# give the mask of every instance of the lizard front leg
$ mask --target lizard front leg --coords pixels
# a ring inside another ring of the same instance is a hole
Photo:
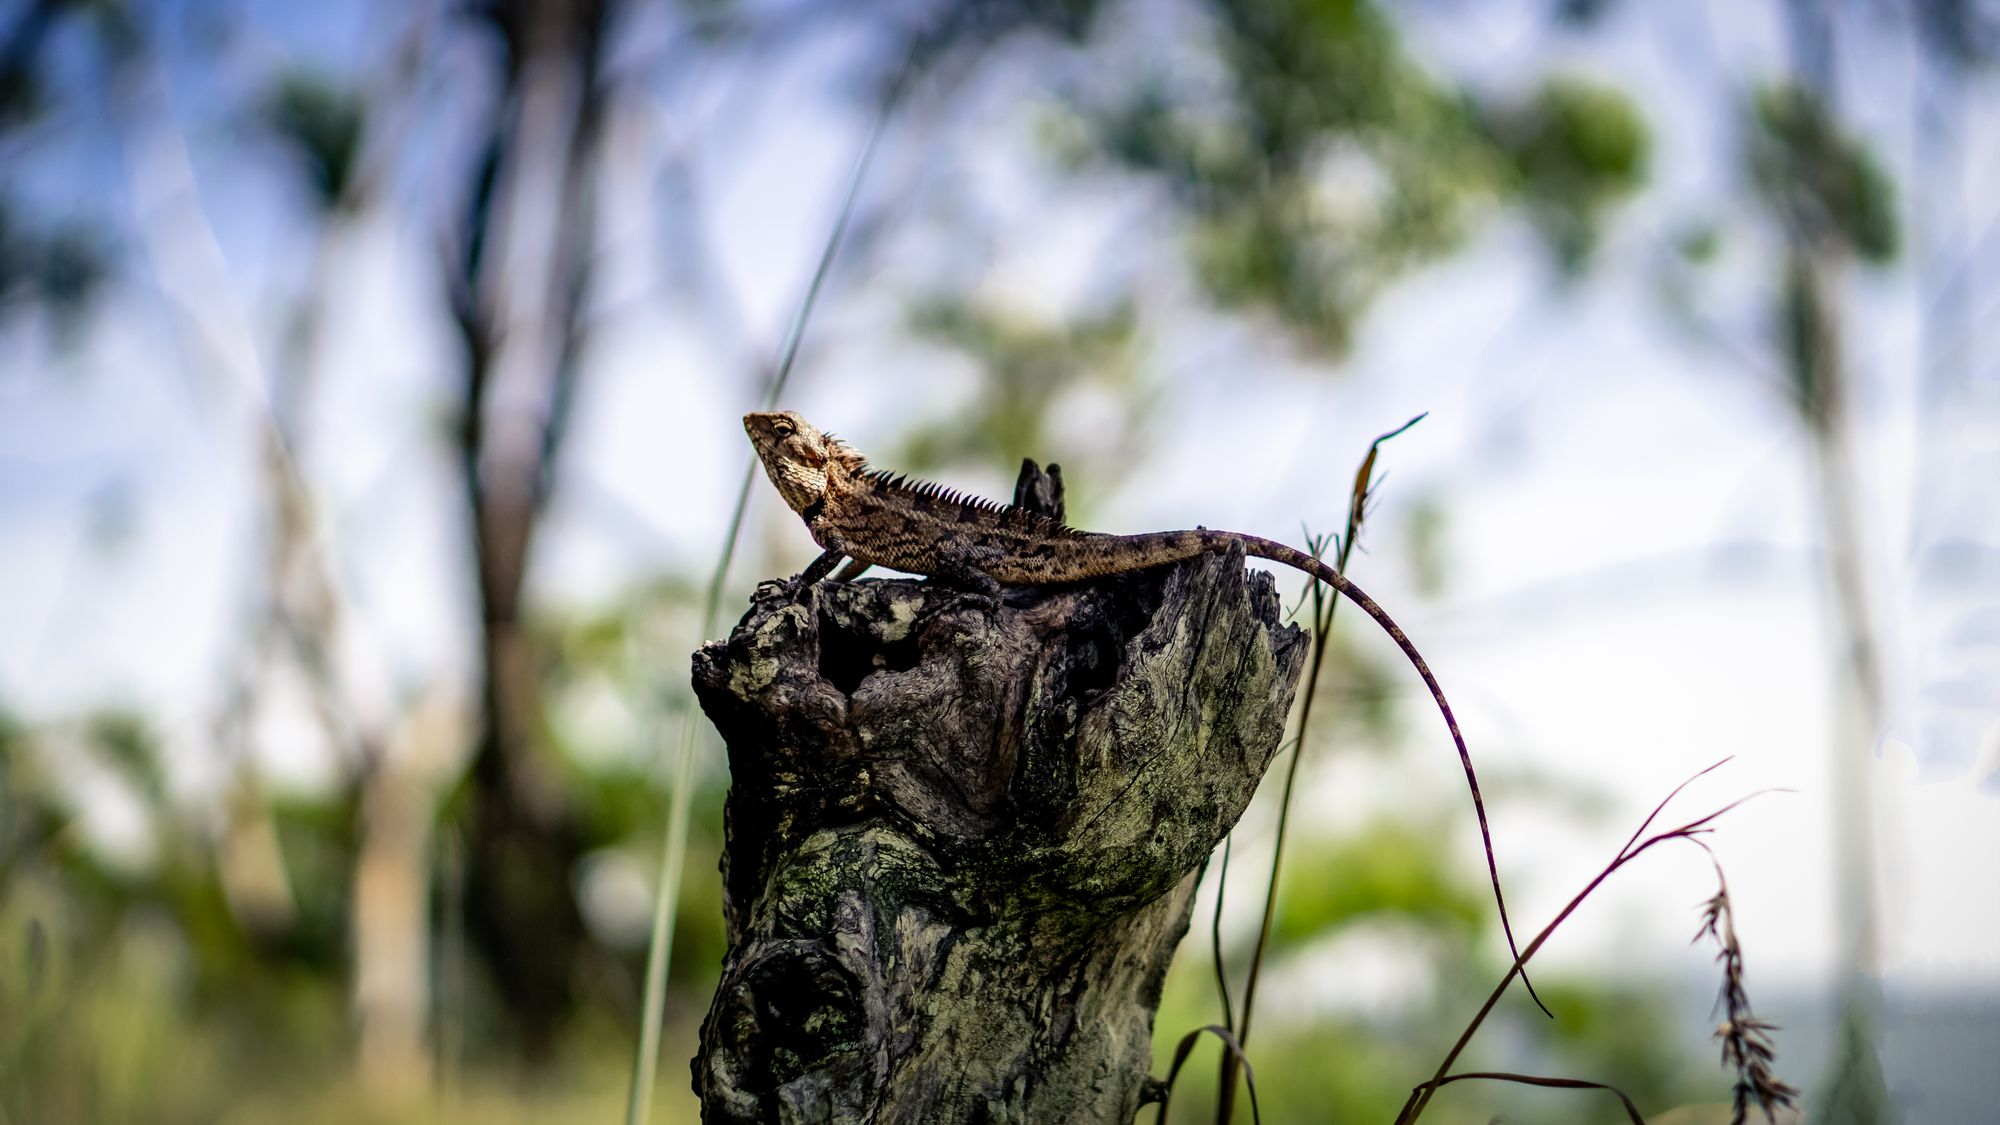
[[[836,536],[829,536],[822,554],[797,575],[785,580],[768,580],[759,586],[756,597],[760,600],[768,596],[778,596],[796,602],[802,599],[806,591],[821,581],[847,556],[844,544]]]

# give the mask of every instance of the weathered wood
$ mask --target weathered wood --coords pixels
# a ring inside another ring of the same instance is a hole
[[[1165,970],[1188,923],[1195,883],[1210,852],[1243,811],[1279,742],[1308,649],[1304,633],[1282,623],[1270,576],[1245,571],[1241,550],[1078,587],[1008,589],[998,608],[935,584],[895,579],[820,586],[795,605],[777,596],[757,601],[727,641],[707,644],[694,657],[694,689],[728,745],[732,778],[723,873],[730,948],[692,1068],[706,1121],[933,1123],[1130,1121],[1147,1087],[1153,1019]]]

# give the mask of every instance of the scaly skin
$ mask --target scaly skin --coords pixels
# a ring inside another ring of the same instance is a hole
[[[1287,565],[1328,584],[1375,620],[1392,638],[1422,678],[1445,721],[1471,787],[1499,912],[1510,948],[1518,956],[1491,847],[1490,832],[1468,750],[1442,688],[1407,635],[1373,599],[1326,563],[1282,543],[1244,533],[1201,529],[1122,535],[1081,532],[1040,514],[869,469],[864,456],[791,411],[746,414],[744,426],[769,477],[825,553],[784,588],[793,595],[823,579],[843,557],[852,560],[843,574],[850,577],[872,565],[941,578],[997,600],[999,586],[1068,583],[1151,568],[1240,544],[1247,554]]]

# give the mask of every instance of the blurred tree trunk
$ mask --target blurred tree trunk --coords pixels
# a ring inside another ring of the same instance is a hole
[[[1198,876],[1213,848],[1241,814],[1278,745],[1308,649],[1304,633],[1281,624],[1273,581],[1232,553],[1089,585],[1012,592],[991,612],[940,586],[900,580],[820,586],[804,604],[759,600],[726,642],[709,643],[695,657],[694,688],[728,745],[732,777],[723,868],[730,948],[693,1065],[706,1122],[842,1122],[1129,1121],[1148,1095],[1153,1019],[1165,971],[1188,920]]]
[[[426,1043],[433,996],[430,911],[433,829],[441,768],[456,760],[466,736],[462,699],[439,687],[417,701],[402,718],[393,737],[360,780],[352,914],[353,984],[357,1073],[364,1088],[393,1100],[421,1093],[433,1075],[433,1056]]]
[[[1879,1003],[1879,944],[1876,894],[1877,814],[1869,787],[1873,747],[1882,725],[1884,692],[1879,640],[1873,619],[1861,498],[1857,495],[1851,436],[1852,377],[1844,347],[1842,290],[1851,247],[1821,192],[1842,171],[1824,160],[1831,145],[1793,151],[1823,159],[1795,159],[1789,173],[1797,179],[1789,198],[1821,205],[1794,206],[1781,213],[1787,244],[1782,291],[1785,355],[1813,452],[1824,548],[1833,598],[1832,624],[1836,639],[1836,699],[1844,702],[1835,718],[1832,772],[1837,921],[1843,966],[1841,1029],[1820,1115],[1830,1121],[1871,1125],[1891,1117],[1875,1042]],[[1787,0],[1789,32],[1797,81],[1818,117],[1831,127],[1838,122],[1834,10],[1817,0]]]
[[[325,183],[303,291],[290,309],[278,355],[267,365],[259,355],[249,316],[222,271],[223,252],[195,181],[186,139],[165,91],[165,74],[147,37],[134,35],[134,53],[121,64],[132,82],[120,110],[131,122],[130,174],[137,215],[153,271],[163,288],[174,295],[180,330],[203,378],[252,418],[262,567],[252,577],[242,659],[215,718],[215,737],[226,756],[231,779],[215,841],[217,877],[234,923],[262,950],[278,949],[294,938],[300,914],[254,752],[258,721],[275,686],[299,686],[330,749],[361,772],[377,757],[384,725],[380,694],[357,691],[339,665],[347,624],[339,577],[298,460],[303,428],[299,407],[309,396],[323,313],[331,288],[329,257],[347,218],[363,206],[343,185]],[[308,150],[310,142],[277,126],[282,139]],[[301,152],[311,160],[330,160],[330,152]]]
[[[379,664],[346,659],[348,607],[334,544],[320,516],[301,458],[326,324],[350,290],[352,235],[379,197],[400,150],[431,21],[422,13],[410,18],[372,80],[345,87],[306,70],[280,71],[258,102],[258,121],[288,150],[315,220],[304,285],[290,311],[268,386],[268,412],[260,439],[268,573],[253,650],[233,711],[240,738],[276,668],[297,668],[321,728],[349,773],[342,796],[354,821],[353,874],[346,903],[357,1070],[370,1090],[407,1093],[422,1089],[429,1074],[425,1037],[431,1008],[428,846],[435,809],[436,767],[456,754],[458,743],[439,744],[438,734],[463,728],[444,692],[434,691],[400,718]],[[246,752],[241,763],[243,795],[234,802],[222,867],[226,880],[254,888],[257,863],[231,863],[235,851],[283,870],[268,808],[257,792],[254,765]],[[230,880],[231,866],[244,866],[248,876]]]
[[[598,59],[608,16],[604,0],[501,0],[481,8],[503,50],[498,112],[469,192],[461,255],[453,267],[451,294],[467,362],[458,450],[476,567],[482,670],[480,704],[483,726],[470,773],[465,900],[469,936],[486,964],[528,1058],[542,1058],[573,1005],[569,990],[588,940],[571,885],[573,866],[586,847],[583,827],[557,775],[543,727],[540,673],[523,625],[523,594],[539,516],[550,493],[574,384],[593,239],[594,157],[602,99]]]

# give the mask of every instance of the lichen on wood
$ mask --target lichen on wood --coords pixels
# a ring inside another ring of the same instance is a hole
[[[935,583],[899,579],[820,585],[795,604],[767,589],[726,641],[707,644],[694,657],[695,692],[727,744],[732,776],[723,867],[729,950],[692,1069],[706,1122],[1046,1122],[1131,1120],[1147,1087],[1153,1021],[1164,973],[1188,922],[1196,881],[1208,855],[1241,814],[1279,743],[1308,649],[1304,633],[1282,623],[1270,575],[1245,570],[1241,550],[1073,587],[1007,589],[998,607]]]

